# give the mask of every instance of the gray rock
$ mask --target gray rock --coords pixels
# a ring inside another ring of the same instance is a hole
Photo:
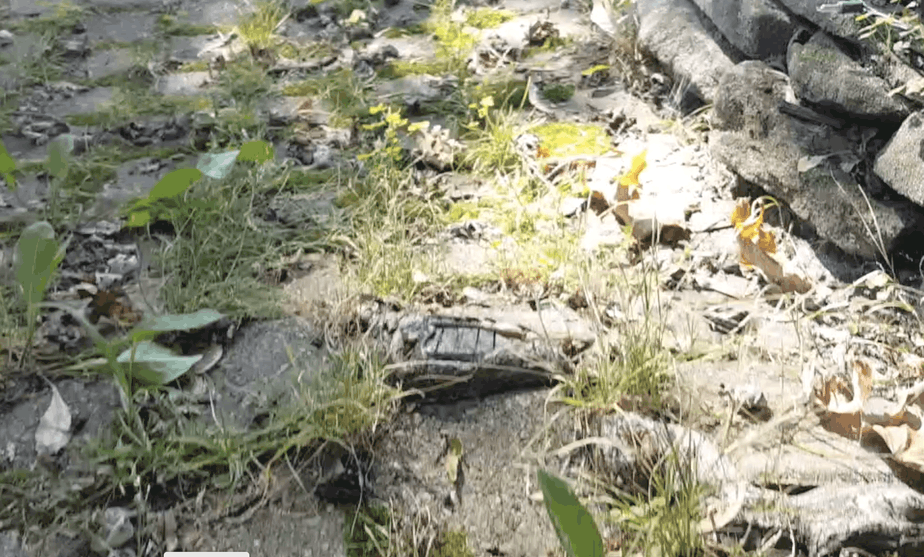
[[[33,0],[10,0],[9,4],[10,10],[10,15],[16,17],[34,17],[43,15],[53,13],[57,6],[65,2],[65,0],[50,0],[47,2],[37,2]]]
[[[66,450],[73,458],[80,453],[75,448],[102,434],[109,427],[115,411],[119,406],[119,395],[114,385],[109,381],[90,382],[75,380],[63,380],[55,384],[72,417],[72,423],[84,423],[78,432],[72,437]],[[35,462],[37,455],[35,448],[35,432],[41,417],[48,408],[51,398],[51,390],[47,388],[35,398],[23,397],[22,401],[0,414],[0,467],[31,468]]]
[[[4,555],[6,557],[28,557],[23,549],[16,532],[2,532],[0,535],[0,555]]]
[[[547,427],[547,420],[554,410],[548,407],[548,390],[487,397],[475,404],[456,403],[424,408],[418,413],[400,415],[376,450],[375,491],[381,499],[394,502],[400,516],[431,516],[445,528],[467,532],[467,543],[475,555],[501,554],[511,557],[521,557],[553,554],[561,549],[544,506],[535,496],[539,491],[533,454],[540,447],[558,447],[573,439],[564,439],[567,420],[559,420]],[[458,439],[463,450],[460,480],[454,487],[447,478],[444,450],[448,439]],[[550,455],[544,466],[559,475],[558,458]]]
[[[216,385],[216,416],[223,427],[246,429],[257,415],[268,410],[274,404],[284,405],[292,401],[293,387],[302,372],[307,372],[302,379],[309,381],[326,369],[325,352],[316,345],[322,334],[301,318],[290,318],[282,320],[252,323],[242,328],[214,373]]]
[[[156,15],[150,13],[128,12],[117,12],[115,13],[97,13],[90,17],[84,18],[83,22],[86,28],[86,33],[92,45],[105,42],[130,43],[152,38],[154,34]]]
[[[87,60],[87,77],[91,79],[98,79],[125,73],[135,65],[135,59],[132,53],[126,49],[113,49],[93,53]]]
[[[817,10],[819,3],[814,0],[780,0],[780,4],[796,16],[811,22],[827,32],[846,39],[852,44],[859,46],[863,43],[858,38],[862,28],[868,24],[856,21],[855,14],[845,14],[821,12]]]
[[[271,200],[269,208],[276,220],[284,225],[298,227],[315,227],[328,226],[343,216],[343,212],[335,206],[336,198],[336,193],[324,192],[323,193],[288,195],[282,195],[275,197]]]
[[[786,56],[788,42],[798,26],[786,11],[770,0],[692,0],[695,4],[716,27],[729,42],[750,58],[764,60]]]
[[[855,182],[845,172],[824,165],[800,174],[796,168],[799,160],[810,156],[852,151],[853,145],[849,139],[826,126],[808,123],[779,112],[779,103],[794,95],[785,75],[771,69],[762,62],[742,62],[723,77],[715,103],[714,128],[709,141],[713,155],[737,174],[790,204],[796,216],[815,225],[818,234],[849,253],[871,258],[881,255],[881,249],[892,250],[903,231],[919,226],[919,212],[899,204],[882,202],[862,193]]]
[[[820,236],[830,241],[846,252],[870,259],[885,255],[882,251],[889,252],[897,246],[896,242],[906,230],[919,228],[922,223],[920,212],[906,204],[872,199],[850,176],[839,169],[819,166],[801,174],[799,184],[806,195],[795,195],[789,203],[796,214],[812,223]]]
[[[204,0],[191,3],[187,9],[189,22],[195,25],[236,25],[241,14],[246,12],[242,10],[242,6],[235,0]]]
[[[638,41],[677,77],[690,83],[691,92],[705,101],[712,102],[721,75],[733,66],[733,62],[720,47],[702,24],[696,9],[688,0],[640,0],[635,4],[639,19]]]
[[[841,111],[872,120],[900,121],[910,113],[910,108],[896,97],[889,95],[890,86],[885,80],[875,75],[844,53],[833,40],[824,33],[817,31],[806,44],[793,43],[790,47],[787,60],[787,65],[793,89],[797,97],[813,105],[823,104]]]
[[[112,88],[108,87],[99,87],[75,94],[69,98],[58,102],[53,105],[48,109],[48,113],[59,118],[70,115],[95,113],[101,109],[105,103],[111,102],[113,97],[114,92]]]
[[[924,153],[921,148],[924,143],[924,114],[918,112],[908,117],[877,158],[874,167],[874,172],[895,190],[919,205],[924,206]]]
[[[154,87],[155,91],[164,95],[193,96],[198,96],[208,94],[207,86],[211,83],[211,78],[209,72],[203,71],[164,75],[160,77]]]

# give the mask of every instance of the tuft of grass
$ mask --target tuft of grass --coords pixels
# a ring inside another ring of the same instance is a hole
[[[423,24],[424,29],[433,34],[437,42],[436,58],[445,64],[446,72],[457,75],[461,79],[467,78],[467,63],[468,57],[477,42],[478,38],[464,30],[464,24],[452,20],[452,15],[454,8],[454,0],[436,0],[431,7],[430,16]]]
[[[661,408],[664,395],[672,383],[670,354],[661,346],[665,327],[662,316],[666,310],[661,306],[656,271],[644,268],[635,272],[622,269],[616,272],[608,271],[609,284],[601,285],[611,296],[615,293],[620,314],[604,323],[614,331],[617,342],[602,342],[594,358],[589,358],[562,387],[564,401],[580,407],[611,410],[627,399],[633,399],[644,406],[656,409]],[[583,272],[584,276],[600,276],[600,270],[594,267],[600,264],[592,260],[587,262]],[[591,301],[594,296],[590,288],[585,284],[584,297]]]
[[[172,228],[174,239],[166,244],[158,258],[163,274],[169,279],[161,294],[168,312],[180,313],[208,307],[236,317],[270,317],[279,315],[279,293],[268,286],[266,273],[284,257],[300,249],[312,251],[323,247],[324,230],[293,230],[256,220],[265,212],[269,202],[269,193],[284,179],[282,171],[278,169],[258,172],[246,169],[236,169],[224,180],[202,180],[193,185],[170,211],[167,220]]]
[[[18,60],[15,68],[16,76],[24,86],[43,84],[61,79],[63,74],[64,60],[58,42],[58,38],[52,34],[47,33],[37,35],[22,58]]]
[[[253,11],[245,15],[240,19],[237,29],[243,41],[251,48],[257,50],[264,50],[273,47],[276,41],[275,32],[278,27],[289,14],[284,4],[276,0],[262,0],[255,3]]]
[[[25,350],[28,331],[26,314],[24,306],[20,302],[22,298],[18,292],[18,288],[10,276],[10,280],[0,280],[0,362],[4,362],[3,369],[8,370],[14,369],[14,362],[21,361]],[[1,268],[0,275],[7,273],[12,274],[12,269]],[[2,265],[10,265],[9,261],[4,261]],[[4,376],[0,374],[0,380]]]
[[[159,485],[213,486],[219,489],[233,489],[260,471],[266,472],[274,464],[292,456],[317,449],[326,441],[349,445],[361,442],[378,423],[389,418],[395,410],[395,390],[385,383],[387,373],[381,360],[373,352],[361,347],[345,347],[339,354],[332,356],[330,366],[322,370],[306,370],[312,385],[301,383],[295,399],[280,404],[266,419],[252,425],[244,432],[190,416],[183,408],[188,403],[163,391],[149,390],[136,394],[152,412],[131,414],[119,412],[112,431],[108,437],[93,442],[84,449],[93,462],[110,470],[110,485],[98,487],[100,496],[133,491],[140,478],[145,484],[156,480]]]
[[[0,93],[0,134],[14,130],[13,113],[19,108],[19,94],[11,91],[4,91]]]
[[[520,121],[518,111],[512,108],[495,108],[495,99],[488,94],[469,106],[475,113],[474,119],[464,125],[466,130],[462,137],[466,140],[467,150],[463,162],[477,173],[491,175],[497,172],[510,172],[522,165],[520,155],[516,152],[515,138],[527,128]]]
[[[674,451],[661,463],[654,464],[649,472],[647,492],[637,494],[621,493],[616,496],[607,518],[617,525],[621,533],[620,545],[624,552],[652,557],[674,556],[679,557],[699,557],[706,554],[704,538],[698,530],[701,517],[700,500],[706,489],[695,480],[694,472],[690,467],[679,464],[680,458]]]
[[[240,107],[255,108],[259,102],[265,100],[270,94],[271,83],[265,69],[250,59],[241,58],[227,65],[218,78],[218,102],[220,106],[229,105]]]
[[[358,156],[363,166],[362,174],[350,180],[339,196],[338,204],[350,211],[352,226],[351,242],[357,264],[354,278],[361,288],[381,296],[396,296],[405,300],[413,298],[420,291],[420,285],[414,281],[415,272],[427,274],[433,271],[433,266],[420,247],[422,239],[433,233],[442,218],[442,210],[436,203],[409,194],[415,180],[400,137],[408,130],[409,124],[397,109],[383,105],[370,108],[371,117],[378,117],[378,121],[362,126],[371,138],[366,152]]]
[[[306,96],[326,104],[326,108],[330,110],[339,120],[344,121],[349,126],[355,118],[364,117],[369,113],[368,85],[360,81],[350,69],[340,69],[322,77],[310,78],[284,86],[281,93],[286,96]]]
[[[56,5],[53,12],[36,17],[12,22],[10,26],[12,30],[33,34],[50,36],[56,39],[63,35],[72,33],[74,28],[83,18],[86,14],[85,9],[68,0]]]
[[[393,524],[393,520],[390,509],[383,505],[370,505],[349,511],[345,518],[344,537],[347,557],[384,557],[392,553],[388,551],[394,545],[391,539]]]

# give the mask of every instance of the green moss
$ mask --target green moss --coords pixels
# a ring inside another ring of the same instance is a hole
[[[591,124],[582,124],[559,122],[539,125],[529,130],[539,137],[541,146],[549,151],[549,156],[558,157],[563,157],[581,155],[603,155],[611,150],[611,141],[603,127]]]
[[[480,210],[476,204],[469,202],[459,202],[452,205],[447,216],[447,221],[450,223],[456,223],[476,219],[480,216]]]
[[[441,534],[435,546],[435,550],[432,557],[474,557],[474,554],[468,545],[467,534],[463,531],[446,531]]]
[[[568,101],[574,95],[575,87],[573,84],[553,84],[543,88],[542,95],[545,99],[557,103]]]
[[[385,79],[397,79],[408,76],[417,75],[433,75],[438,76],[448,73],[453,69],[449,61],[445,60],[437,60],[418,62],[413,62],[401,60],[393,60],[378,71],[378,77]]]
[[[515,17],[514,13],[507,10],[499,10],[492,8],[479,8],[469,11],[466,15],[466,25],[480,29],[490,29],[495,28]]]

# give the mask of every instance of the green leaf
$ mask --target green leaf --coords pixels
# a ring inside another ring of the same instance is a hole
[[[183,168],[172,171],[163,177],[149,192],[147,198],[148,202],[175,197],[186,191],[190,186],[201,178],[202,174],[199,170],[190,168]]]
[[[222,179],[230,172],[240,152],[239,150],[228,151],[228,152],[213,154],[203,154],[200,158],[197,167],[204,174],[214,179]]]
[[[147,210],[138,210],[130,213],[126,222],[126,226],[130,228],[134,228],[146,226],[152,219],[150,212]]]
[[[10,191],[15,191],[16,187],[16,182],[12,173],[16,170],[16,164],[14,159],[10,155],[2,141],[0,141],[0,174],[6,182],[7,186]]]
[[[584,70],[581,73],[582,76],[590,76],[598,72],[607,70],[611,69],[609,65],[604,65],[600,64]]]
[[[176,315],[172,314],[152,316],[144,319],[133,328],[132,334],[159,333],[178,331],[186,331],[200,328],[216,322],[224,316],[220,313],[211,309],[203,309],[193,313]]]
[[[48,143],[48,165],[49,171],[55,178],[61,178],[66,174],[70,160],[70,156],[74,148],[74,136],[71,134],[63,134]]]
[[[271,160],[275,157],[274,148],[270,143],[260,140],[247,141],[242,145],[236,160],[243,161],[250,161],[258,163],[262,163]]]
[[[540,469],[538,473],[538,478],[547,510],[565,552],[571,557],[602,557],[605,553],[602,539],[592,516],[573,493],[566,482]]]
[[[172,351],[165,347],[149,341],[142,341],[120,354],[116,361],[120,363],[131,363],[142,367],[132,369],[132,375],[145,383],[159,385],[165,385],[175,380],[187,372],[203,356],[176,356]]]
[[[62,257],[59,253],[59,243],[56,239],[54,229],[47,221],[39,221],[27,227],[22,233],[17,243],[18,263],[16,271],[17,280],[22,289],[25,300],[31,309],[41,302],[54,272]]]

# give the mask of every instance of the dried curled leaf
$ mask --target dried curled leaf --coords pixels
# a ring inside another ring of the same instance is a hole
[[[759,210],[754,210],[753,204],[749,204],[747,199],[739,199],[731,216],[731,222],[735,229],[740,251],[740,263],[747,267],[757,267],[764,275],[768,281],[780,287],[783,292],[790,292],[807,293],[811,288],[811,284],[804,278],[798,274],[784,270],[783,263],[775,257],[777,249],[776,240],[773,233],[763,228],[764,208],[762,204]],[[754,204],[760,203],[766,198],[759,198]]]
[[[737,204],[732,214],[731,221],[737,232],[740,240],[755,243],[760,251],[766,254],[776,254],[776,242],[773,233],[763,228],[764,206],[752,214],[751,208],[746,199],[740,199]],[[743,250],[741,256],[741,263],[747,266],[753,265],[746,257]]]
[[[841,377],[833,376],[824,379],[814,387],[814,403],[824,411],[821,416],[823,426],[830,431],[851,439],[865,438],[869,435],[878,436],[889,450],[889,461],[919,475],[924,472],[924,437],[921,430],[924,419],[924,382],[919,383],[901,393],[895,401],[872,396],[872,371],[866,363],[858,360],[854,362],[849,386]]]

